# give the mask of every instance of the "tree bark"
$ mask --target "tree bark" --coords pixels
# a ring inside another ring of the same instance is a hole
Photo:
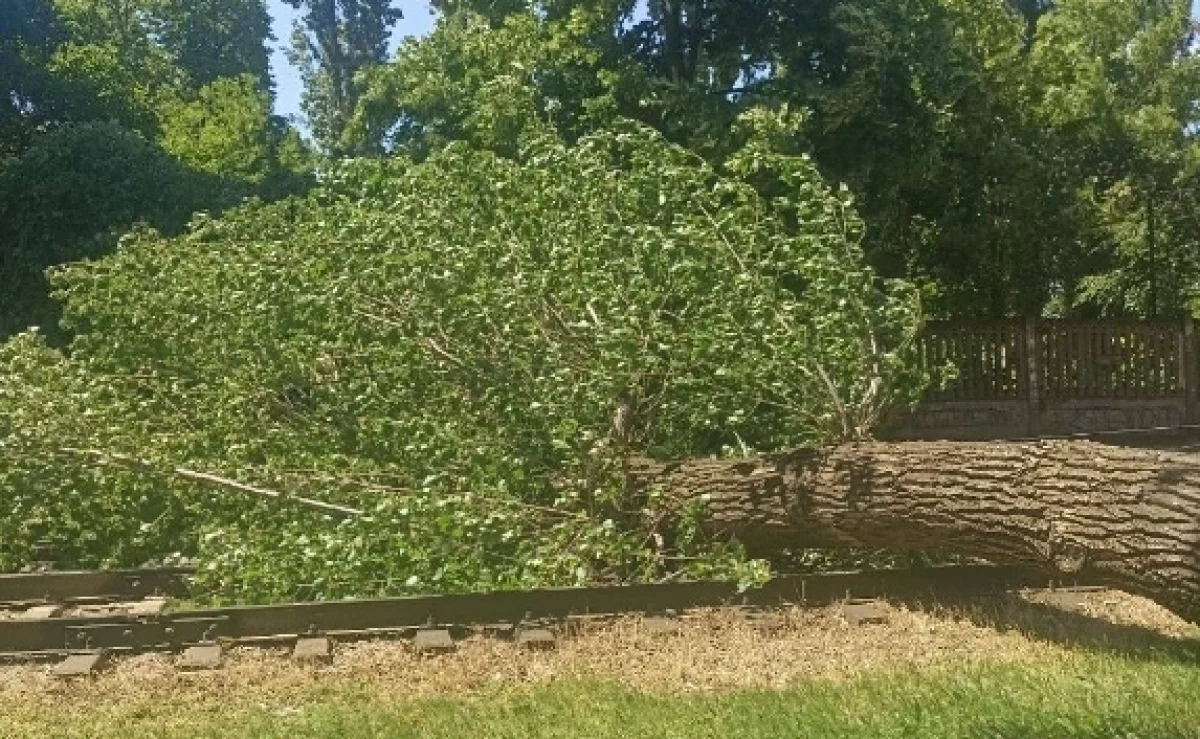
[[[953,553],[983,558],[998,564],[1033,565],[1062,576],[1083,577],[1150,598],[1187,619],[1200,623],[1200,455],[1109,446],[1087,441],[1042,441],[1038,442],[953,442],[855,443],[822,450],[798,450],[751,459],[697,460],[665,464],[642,460],[629,461],[630,482],[636,489],[656,485],[680,501],[707,495],[705,526],[714,533],[735,536],[753,553],[761,554],[785,548],[846,547]]]
[[[668,78],[673,82],[679,83],[685,81],[684,60],[683,25],[682,0],[662,0],[662,11],[663,51],[666,61],[666,69]]]

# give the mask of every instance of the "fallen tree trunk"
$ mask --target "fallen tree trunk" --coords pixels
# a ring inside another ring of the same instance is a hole
[[[659,486],[680,501],[708,495],[706,526],[713,531],[737,536],[754,553],[768,553],[782,548],[849,547],[946,552],[984,558],[997,564],[1028,564],[1065,576],[1083,576],[1149,598],[1192,621],[1200,622],[1200,455],[1114,447],[1086,441],[1045,441],[1037,442],[956,442],[854,443],[823,450],[800,450],[750,459],[698,460],[667,464],[638,460],[629,462],[632,486]]]

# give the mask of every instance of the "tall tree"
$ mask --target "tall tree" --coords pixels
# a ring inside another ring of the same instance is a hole
[[[260,90],[270,92],[267,43],[270,38],[269,17],[261,0],[52,0],[67,32],[58,46],[48,67],[56,77],[74,86],[76,98],[68,103],[72,119],[114,119],[149,136],[157,136],[160,109],[181,100],[193,100],[198,90],[220,78],[251,74]]]
[[[32,324],[54,329],[56,311],[42,274],[47,267],[105,253],[126,229],[142,221],[168,232],[179,229],[194,210],[219,211],[249,193],[271,198],[303,186],[307,155],[296,133],[271,114],[266,46],[270,24],[261,0],[19,0],[0,3],[0,241],[0,338]]]
[[[271,40],[270,19],[264,0],[148,0],[149,24],[161,45],[168,50],[178,67],[188,73],[192,87],[200,88],[219,79],[249,74],[254,78],[260,90],[267,91],[271,86],[267,42]]]
[[[351,140],[345,135],[348,124],[365,87],[359,73],[386,62],[388,41],[392,27],[401,17],[401,12],[391,7],[390,0],[288,0],[292,5],[305,11],[303,22],[295,29],[292,58],[301,68],[305,84],[303,108],[313,135],[326,152],[335,155],[368,153],[380,149],[380,140]]]
[[[578,7],[557,20],[546,20],[529,13],[515,13],[499,20],[470,10],[457,11],[425,38],[404,44],[395,62],[372,71],[348,132],[353,139],[366,140],[383,135],[389,147],[419,157],[455,139],[511,156],[531,130],[547,129],[571,140],[610,121],[614,113],[636,118],[655,118],[655,110],[638,111],[641,102],[655,100],[647,75],[636,63],[624,56],[611,32],[612,16],[593,9]]]
[[[171,234],[181,228],[195,209],[216,209],[229,204],[232,193],[223,180],[191,170],[144,137],[113,122],[58,125],[37,137],[27,149],[0,165],[0,340],[32,325],[40,326],[50,337],[61,338],[56,328],[59,311],[43,275],[47,267],[102,255],[112,248],[120,234],[139,221]]]
[[[1061,145],[1080,165],[1077,201],[1094,215],[1085,239],[1092,256],[1088,272],[1079,277],[1073,302],[1083,310],[1111,314],[1170,315],[1184,308],[1188,294],[1200,286],[1200,228],[1196,162],[1200,159],[1200,61],[1189,0],[1074,0],[1063,2],[1042,20],[1037,41],[1030,56],[1026,88],[1030,101],[1030,114],[1040,126],[1054,131]]]
[[[47,0],[12,0],[0,5],[0,158],[23,147],[34,129],[49,117],[54,95],[51,89],[53,81],[46,68],[48,58],[62,31],[52,7]]]
[[[307,152],[297,132],[287,127],[284,119],[272,115],[270,95],[258,87],[258,80],[248,73],[235,77],[222,77],[199,90],[194,99],[174,103],[162,112],[161,146],[181,162],[197,171],[224,178],[235,192],[254,192],[269,197],[295,190],[305,180],[301,172],[306,169]]]

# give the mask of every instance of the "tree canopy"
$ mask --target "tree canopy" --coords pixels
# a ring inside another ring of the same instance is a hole
[[[0,447],[5,487],[28,492],[7,498],[3,556],[12,562],[35,533],[66,543],[81,561],[116,563],[165,547],[206,554],[225,595],[285,595],[299,583],[336,577],[322,593],[359,592],[377,580],[453,588],[590,580],[677,569],[670,557],[693,555],[666,512],[657,525],[644,519],[654,500],[628,497],[619,466],[624,455],[732,454],[866,434],[880,410],[918,388],[902,355],[918,321],[912,294],[901,284],[882,291],[858,251],[861,225],[846,195],[827,188],[806,158],[773,152],[767,140],[782,124],[769,116],[744,119],[748,144],[719,170],[636,123],[590,134],[568,147],[549,137],[531,139],[513,160],[454,143],[418,164],[402,160],[347,165],[306,198],[243,206],[218,219],[202,219],[178,239],[133,233],[110,258],[59,270],[54,277],[74,339],[69,359],[55,356],[30,334],[8,345],[0,389]],[[250,506],[234,492],[211,502],[169,472],[177,466],[359,508],[370,515],[317,527],[271,506]],[[193,515],[222,533],[197,541]],[[660,548],[638,546],[649,536],[663,537]],[[162,491],[146,500],[147,483]],[[404,549],[390,548],[403,531]]]

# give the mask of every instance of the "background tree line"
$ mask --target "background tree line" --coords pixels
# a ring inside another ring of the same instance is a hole
[[[810,155],[828,179],[848,185],[867,224],[865,244],[870,260],[885,276],[906,277],[922,284],[930,311],[941,316],[1000,316],[1017,314],[1170,316],[1189,309],[1196,284],[1200,148],[1196,140],[1200,85],[1194,23],[1187,0],[803,0],[652,0],[638,7],[630,0],[555,0],[541,3],[441,0],[442,21],[430,37],[404,47],[394,63],[376,72],[347,136],[359,142],[384,133],[384,146],[423,150],[447,139],[468,138],[503,151],[514,146],[529,117],[552,126],[569,139],[612,115],[634,116],[715,162],[738,144],[729,123],[747,108],[792,109],[804,122],[788,144]]]
[[[0,337],[36,324],[55,335],[58,313],[42,274],[47,267],[107,253],[121,234],[140,221],[168,234],[177,233],[197,211],[220,212],[247,197],[274,199],[306,189],[318,165],[317,153],[287,121],[272,114],[273,84],[269,69],[270,18],[264,0],[7,0],[0,8],[0,179]],[[382,63],[388,27],[398,15],[382,2],[314,2],[308,3],[307,30],[297,29],[296,52],[305,64],[309,126],[318,136],[344,113],[347,89],[366,57]]]

